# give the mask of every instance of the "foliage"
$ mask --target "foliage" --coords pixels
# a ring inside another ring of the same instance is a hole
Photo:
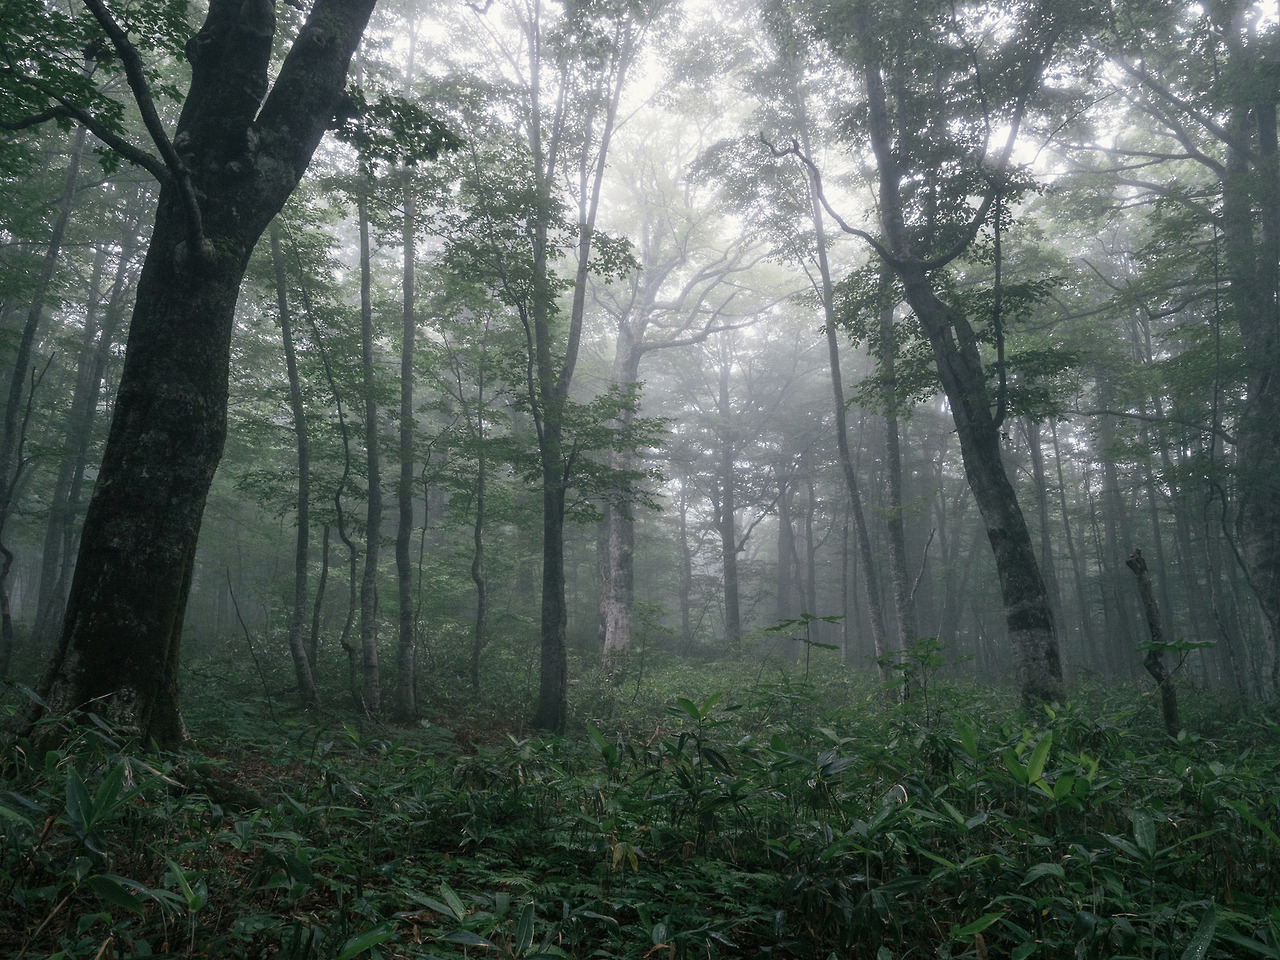
[[[345,720],[264,722],[221,700],[215,713],[192,712],[210,731],[216,774],[194,755],[146,761],[123,755],[106,727],[91,717],[40,762],[24,743],[9,757],[0,806],[4,945],[12,956],[117,956],[442,957],[849,956],[1172,957],[1276,956],[1280,928],[1274,865],[1280,822],[1265,798],[1278,792],[1275,720],[1262,715],[1226,717],[1220,702],[1190,703],[1189,726],[1174,743],[1163,739],[1145,707],[1121,712],[1098,696],[1031,716],[1015,716],[989,694],[933,684],[928,718],[915,703],[886,707],[871,688],[848,686],[837,671],[811,686],[782,675],[740,676],[731,690],[671,696],[663,714],[625,709],[611,724],[584,722],[580,739],[529,739],[502,733],[463,743],[438,724],[370,731]],[[667,672],[650,691],[730,679],[723,670],[704,678],[685,669]],[[232,779],[266,797],[262,805],[228,799]],[[926,673],[938,651],[934,643],[916,657]]]

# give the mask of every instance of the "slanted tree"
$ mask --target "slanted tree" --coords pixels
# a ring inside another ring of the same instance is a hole
[[[185,45],[192,79],[171,137],[154,106],[154,84],[138,48],[101,0],[87,0],[102,38],[116,52],[159,157],[125,141],[92,113],[101,104],[75,101],[76,92],[50,94],[40,109],[50,117],[71,114],[156,176],[162,183],[155,223],[138,287],[114,414],[98,479],[88,510],[60,642],[40,686],[45,712],[58,714],[88,707],[144,742],[172,749],[185,739],[176,681],[183,622],[204,505],[226,436],[228,362],[236,301],[253,247],[302,177],[320,140],[341,109],[347,66],[372,13],[373,0],[314,0],[272,82],[270,78],[277,23],[270,0],[211,0],[203,25]],[[37,717],[33,709],[23,720],[26,730]]]
[[[815,36],[860,77],[866,98],[846,115],[851,140],[870,149],[879,224],[876,236],[839,220],[846,230],[864,238],[893,273],[930,347],[955,422],[965,469],[995,557],[1019,687],[1025,703],[1060,700],[1063,692],[1056,627],[1031,537],[1001,455],[1002,424],[1008,411],[998,282],[991,313],[982,318],[948,288],[946,269],[971,252],[979,231],[988,225],[997,238],[1008,225],[1006,206],[1020,191],[1009,163],[1013,145],[1068,16],[1047,5],[1024,3],[1006,12],[1010,25],[998,35],[976,36],[984,29],[983,12],[927,0],[912,3],[801,8]],[[996,335],[998,387],[993,391],[976,327],[989,319]]]

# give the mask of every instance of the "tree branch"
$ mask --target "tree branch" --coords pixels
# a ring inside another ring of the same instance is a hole
[[[141,113],[143,121],[169,172],[172,183],[178,190],[186,218],[187,239],[191,257],[203,257],[206,245],[203,233],[202,216],[188,168],[179,156],[167,134],[157,112],[138,51],[102,0],[83,0],[112,43],[123,64],[128,84]]]

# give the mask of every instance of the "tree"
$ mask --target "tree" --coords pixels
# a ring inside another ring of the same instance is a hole
[[[570,394],[581,345],[589,275],[593,272],[616,273],[632,265],[625,247],[596,229],[605,168],[624,87],[653,19],[662,11],[663,2],[636,4],[601,0],[567,3],[560,17],[552,16],[544,0],[526,0],[510,5],[517,32],[513,38],[486,24],[496,54],[521,80],[510,105],[517,110],[521,151],[515,181],[501,188],[508,206],[500,206],[498,193],[477,196],[473,222],[500,243],[521,245],[521,265],[494,258],[495,248],[484,243],[473,249],[479,262],[487,261],[496,286],[515,311],[526,334],[528,407],[536,432],[543,511],[543,547],[539,691],[532,721],[539,728],[560,732],[566,724],[568,686],[564,546],[567,497],[583,448],[569,437],[574,407]],[[572,259],[572,279],[557,276],[558,261]],[[523,224],[522,236],[513,236],[512,223]],[[566,312],[560,302],[562,295],[570,301]]]
[[[1127,138],[1102,151],[1123,164],[1141,158],[1145,166],[1161,161],[1175,166],[1164,183],[1123,174],[1125,187],[1172,202],[1195,215],[1199,231],[1184,238],[1183,249],[1201,249],[1205,267],[1197,278],[1201,291],[1225,287],[1226,314],[1233,322],[1243,350],[1244,401],[1233,414],[1235,460],[1234,513],[1229,522],[1248,583],[1258,601],[1272,645],[1272,684],[1280,688],[1280,326],[1280,186],[1275,169],[1280,152],[1277,124],[1280,88],[1275,52],[1280,26],[1263,16],[1262,5],[1239,0],[1204,6],[1117,2],[1104,43],[1138,127],[1155,131],[1155,145],[1137,144]],[[1216,325],[1219,311],[1213,310],[1209,319]]]
[[[1013,20],[998,36],[974,37],[986,28],[982,11],[924,0],[894,7],[862,4],[806,10],[813,32],[861,78],[866,100],[848,113],[853,141],[871,151],[879,226],[878,237],[840,221],[847,230],[866,239],[893,274],[929,345],[957,428],[966,474],[980,510],[997,567],[1019,686],[1025,703],[1062,699],[1062,675],[1054,619],[1029,532],[1001,457],[1001,429],[1007,410],[999,281],[990,315],[997,345],[999,386],[993,397],[975,324],[985,320],[948,289],[945,271],[972,250],[980,229],[988,225],[997,243],[1007,225],[1007,205],[1020,191],[1009,165],[1013,144],[1064,24],[1046,7],[1028,4],[1001,13]],[[1006,142],[996,147],[991,141],[1004,130]]]
[[[294,664],[299,694],[305,703],[313,706],[318,700],[313,675],[313,665],[308,657],[303,634],[307,597],[307,580],[310,544],[310,481],[311,477],[310,444],[303,396],[297,361],[293,328],[293,313],[289,302],[286,266],[282,253],[278,226],[273,222],[270,232],[270,250],[276,285],[276,299],[289,384],[290,406],[296,439],[297,459],[297,488],[296,509],[298,530],[295,545],[294,587],[288,630],[288,645]]]
[[[87,1],[123,68],[160,158],[122,141],[78,103],[46,105],[50,119],[60,110],[90,117],[89,127],[162,182],[154,228],[138,287],[115,410],[95,490],[89,505],[60,643],[40,687],[46,710],[54,715],[89,707],[144,742],[172,749],[185,739],[176,680],[183,621],[205,501],[226,437],[228,360],[236,301],[253,247],[300,180],[320,140],[341,108],[347,67],[371,15],[374,0],[315,0],[272,82],[270,76],[276,31],[275,6],[267,0],[211,0],[203,26],[185,45],[192,78],[172,138],[161,123],[141,53],[101,0]]]
[[[630,159],[621,193],[639,221],[636,240],[638,268],[618,281],[593,291],[594,299],[616,332],[609,380],[614,386],[636,391],[637,401],[642,361],[657,351],[677,350],[701,343],[713,334],[750,324],[765,304],[750,288],[751,275],[763,258],[753,242],[745,238],[722,240],[723,220],[710,212],[711,202],[690,182],[685,138],[670,131],[671,118],[661,140],[648,127],[634,134],[625,152]],[[631,646],[634,585],[635,516],[630,504],[615,495],[603,501],[597,540],[597,567],[600,585],[599,637],[605,665],[626,654]],[[610,466],[623,477],[635,470],[636,449],[626,445],[616,452]],[[614,427],[627,431],[637,417],[638,407],[626,407]]]

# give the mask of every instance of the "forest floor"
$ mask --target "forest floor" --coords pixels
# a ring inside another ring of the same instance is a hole
[[[1280,728],[1273,711],[1184,690],[1182,733],[1167,737],[1146,689],[1090,690],[1068,706],[1020,715],[1003,692],[935,684],[901,707],[869,680],[840,675],[805,684],[780,672],[699,671],[687,666],[666,676],[667,696],[596,699],[568,738],[535,738],[500,720],[500,706],[399,728],[311,717],[245,697],[190,697],[189,720],[199,751],[156,758],[125,753],[107,729],[88,722],[36,770],[9,756],[0,790],[0,953],[11,958],[252,957],[286,960],[443,957],[805,957],[1100,957],[1280,957]],[[192,789],[196,769],[210,789]]]

